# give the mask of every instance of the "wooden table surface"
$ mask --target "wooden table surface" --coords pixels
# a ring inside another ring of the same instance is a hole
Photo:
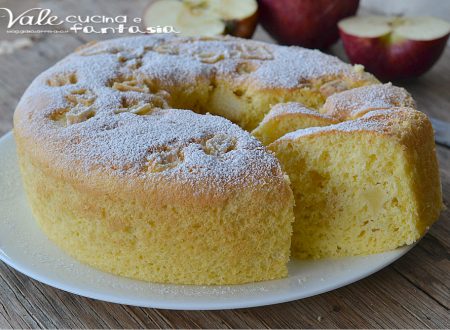
[[[103,302],[78,296],[47,286],[29,278],[0,262],[0,328],[48,327],[53,328],[225,328],[279,328],[290,327],[335,328],[372,328],[450,328],[450,210],[442,211],[440,219],[418,245],[398,261],[375,274],[354,284],[317,296],[293,302],[257,308],[217,311],[175,311],[134,307]],[[23,92],[35,76],[72,51],[76,47],[92,39],[98,39],[99,35],[63,35],[47,34],[38,38],[32,47],[18,50],[12,54],[0,55],[0,136],[12,129],[12,118],[14,109]],[[413,95],[422,111],[437,118],[450,122],[450,46],[448,46],[442,58],[432,70],[420,78],[403,84]],[[92,2],[85,0],[57,2],[48,0],[41,3],[43,8],[51,8],[59,15],[98,13],[109,15],[125,14],[139,16],[146,1],[142,0],[134,1],[131,7],[127,1],[100,1]],[[445,203],[449,206],[450,194],[450,149],[437,145]],[[267,40],[267,36],[259,29],[255,38]],[[343,53],[338,44],[333,50],[339,54]]]

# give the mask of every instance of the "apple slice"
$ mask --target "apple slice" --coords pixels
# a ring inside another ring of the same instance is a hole
[[[258,17],[256,0],[157,0],[149,5],[144,14],[144,22],[146,26],[173,26],[181,35],[190,36],[213,36],[227,34],[239,37],[250,38],[253,34],[257,24]]]
[[[404,79],[418,76],[430,69],[439,58],[445,48],[450,32],[450,24],[443,20],[431,17],[395,17],[373,16],[356,16],[341,20],[338,24],[340,34],[346,52],[351,62],[364,65],[367,70],[383,80],[393,80]]]

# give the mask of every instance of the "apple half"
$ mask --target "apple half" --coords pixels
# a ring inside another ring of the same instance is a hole
[[[251,38],[255,30],[258,20],[258,6],[256,0],[157,0],[150,4],[145,11],[143,21],[146,26],[171,26],[182,35],[187,36],[213,36],[227,34],[244,38]]]
[[[405,79],[419,76],[429,70],[439,58],[445,48],[450,32],[450,24],[443,20],[431,17],[396,17],[374,16],[355,16],[341,20],[338,24],[340,35],[346,52],[351,62],[364,65],[367,70],[382,80],[394,80]]]

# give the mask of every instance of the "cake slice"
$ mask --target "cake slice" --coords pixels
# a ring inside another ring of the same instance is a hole
[[[410,108],[394,108],[390,110],[373,111],[358,119],[329,126],[304,129],[289,133],[267,147],[275,153],[290,178],[296,201],[294,231],[292,242],[292,256],[299,258],[314,258],[371,254],[390,250],[417,241],[437,218],[442,207],[441,189],[432,126],[425,114]]]

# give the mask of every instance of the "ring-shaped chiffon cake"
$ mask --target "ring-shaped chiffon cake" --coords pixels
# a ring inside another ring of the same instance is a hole
[[[286,277],[291,244],[294,257],[320,257],[374,253],[388,250],[417,240],[436,219],[442,206],[438,171],[431,125],[426,116],[414,109],[414,102],[405,91],[389,84],[383,85],[359,66],[351,66],[318,51],[280,46],[228,37],[206,38],[186,38],[170,36],[145,36],[110,40],[83,46],[37,77],[23,95],[14,115],[14,131],[23,180],[34,215],[47,236],[65,251],[82,262],[111,273],[152,282],[184,284],[236,284]]]

